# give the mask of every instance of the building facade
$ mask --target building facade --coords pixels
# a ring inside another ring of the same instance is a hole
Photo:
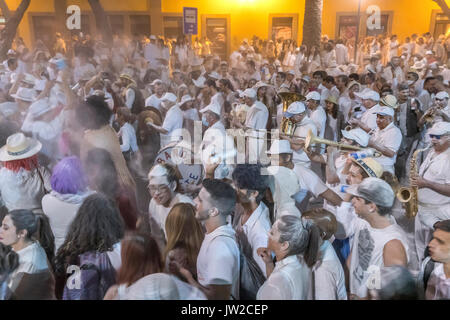
[[[175,37],[183,33],[183,7],[198,7],[198,37],[207,36],[213,43],[213,48],[226,55],[236,48],[243,39],[251,39],[254,35],[264,39],[289,38],[301,43],[305,0],[102,0],[101,2],[111,22],[113,33],[130,35],[135,34],[151,34]],[[430,31],[435,37],[450,30],[450,22],[433,0],[323,0],[322,33],[332,38],[351,38],[355,36],[358,20],[357,10],[359,1],[361,2],[360,36],[375,35],[380,33],[397,34],[401,41],[413,33],[421,34]],[[87,0],[33,0],[19,27],[19,34],[29,45],[40,39],[47,43],[51,43],[58,28],[56,22],[62,14],[55,14],[54,1],[62,2],[65,7],[75,4],[81,8],[82,14],[81,20],[82,32],[86,34],[96,34],[95,20]],[[377,5],[380,10],[380,28],[373,30],[367,28],[367,7]],[[11,11],[19,6],[20,0],[6,0]]]

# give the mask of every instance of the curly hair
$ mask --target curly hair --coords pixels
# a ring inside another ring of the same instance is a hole
[[[78,121],[84,128],[93,130],[97,130],[104,126],[108,124],[111,117],[112,113],[108,106],[103,97],[92,95],[83,102],[75,109],[76,117]]]
[[[83,202],[69,228],[66,238],[64,242],[57,252],[55,264],[57,274],[65,275],[67,265],[72,264],[76,264],[78,256],[84,253],[93,251],[102,252],[113,251],[113,245],[120,241],[124,234],[124,223],[120,215],[119,210],[114,202],[108,197],[102,194],[97,193],[90,196]]]
[[[259,194],[256,200],[259,203],[264,196],[266,190],[269,186],[269,179],[268,175],[262,175],[261,172],[262,166],[257,164],[238,164],[234,170],[232,176],[233,180],[238,188],[241,189],[253,190],[258,191]]]

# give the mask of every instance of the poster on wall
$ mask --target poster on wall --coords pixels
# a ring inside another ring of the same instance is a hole
[[[183,7],[183,32],[184,34],[197,35],[198,33],[198,10],[197,8],[189,7]]]

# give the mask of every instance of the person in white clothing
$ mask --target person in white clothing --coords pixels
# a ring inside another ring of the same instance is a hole
[[[116,119],[120,127],[120,129],[118,133],[118,137],[121,138],[121,143],[120,148],[126,159],[130,158],[129,156],[137,152],[138,150],[136,134],[134,127],[132,125],[136,119],[129,109],[125,107],[122,107],[117,110],[116,115]]]
[[[313,268],[313,274],[315,287],[314,290],[314,300],[347,300],[347,293],[345,285],[345,277],[343,268],[335,251],[331,243],[337,230],[337,221],[334,215],[330,212],[321,208],[310,210],[302,214],[303,218],[311,219],[317,226],[321,233],[321,242],[319,260]]]
[[[415,219],[415,241],[417,254],[420,262],[423,258],[425,249],[427,244],[430,240],[434,225],[439,221],[450,219],[450,122],[437,122],[427,133],[431,139],[431,148],[419,169],[418,174],[412,174],[412,185],[418,187],[418,213]]]
[[[369,141],[368,146],[380,152],[382,156],[377,158],[378,162],[383,165],[385,171],[395,174],[395,170],[394,165],[396,161],[398,152],[402,142],[403,137],[399,128],[395,126],[393,121],[395,112],[393,108],[385,106],[382,106],[377,113],[377,127],[373,133],[371,138]]]
[[[220,300],[239,299],[240,267],[239,249],[236,240],[235,232],[229,223],[227,223],[227,218],[235,208],[236,202],[236,194],[234,189],[230,185],[219,180],[204,179],[203,183],[203,187],[195,200],[197,213],[196,218],[206,227],[206,233],[199,252],[197,260],[197,273],[198,283],[187,269],[179,268],[179,272],[185,277],[188,283],[198,288],[206,295],[208,299]]]
[[[178,192],[180,178],[177,173],[176,168],[166,163],[155,165],[150,171],[148,175],[149,181],[148,189],[152,198],[149,205],[149,214],[150,226],[155,233],[155,237],[161,237],[161,232],[163,232],[163,236],[166,237],[165,223],[167,216],[174,205],[180,202],[194,204],[193,200],[187,196]]]
[[[145,107],[153,107],[159,110],[161,109],[161,100],[165,93],[165,87],[162,81],[158,79],[155,79],[150,85],[154,87],[153,91],[154,93],[149,97],[145,100]]]
[[[257,300],[312,300],[312,276],[311,269],[317,261],[319,255],[320,237],[320,232],[318,228],[312,221],[293,216],[283,216],[274,223],[270,231],[267,247],[259,249],[259,253],[266,263],[267,275],[268,277],[266,281],[260,288],[257,295]],[[277,261],[274,265],[272,258],[272,251],[275,255]]]
[[[376,121],[377,117],[376,112],[378,112],[380,107],[378,103],[380,100],[380,96],[378,92],[371,90],[367,90],[360,93],[355,93],[355,97],[356,96],[362,99],[363,105],[366,109],[366,110],[360,119],[353,118],[349,120],[349,124],[355,127],[359,127],[370,134],[373,129],[374,131],[377,127]]]
[[[366,298],[368,294],[368,281],[373,273],[377,272],[380,268],[395,265],[407,266],[408,260],[408,246],[404,232],[390,217],[391,210],[395,197],[393,190],[386,182],[378,178],[369,177],[365,179],[358,185],[352,185],[346,189],[346,196],[342,205],[336,209],[336,217],[339,224],[337,238],[343,239],[353,235],[349,260],[350,298],[355,299]]]

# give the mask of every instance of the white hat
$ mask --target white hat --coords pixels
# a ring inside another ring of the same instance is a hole
[[[313,91],[309,92],[306,96],[306,101],[310,100],[314,100],[319,101],[321,100],[321,94],[316,91]]]
[[[31,104],[29,108],[29,113],[35,117],[38,117],[52,110],[53,109],[49,103],[48,99],[41,99]]]
[[[385,106],[381,106],[378,112],[375,113],[384,116],[389,116],[393,117],[395,113],[394,109],[390,107]]]
[[[184,103],[195,100],[189,95],[184,95],[181,100],[180,102],[180,106],[182,106]]]
[[[301,80],[307,82],[311,81],[310,80],[310,77],[306,75],[302,77]]]
[[[22,133],[17,133],[8,137],[5,147],[4,145],[0,150],[0,161],[6,162],[7,161],[26,159],[33,156],[39,152],[42,148],[42,144],[38,141],[32,138],[28,138]]]
[[[410,68],[413,70],[420,70],[425,68],[425,64],[423,62],[419,61],[418,61]]]
[[[221,114],[221,106],[219,104],[215,103],[212,103],[210,104],[204,108],[199,111],[202,113],[203,113],[207,111],[210,111],[218,115],[219,117]]]
[[[153,85],[152,86],[157,84],[161,84],[162,82],[162,80],[158,79],[156,79],[149,85]]]
[[[449,99],[449,94],[445,91],[441,91],[437,93],[435,97],[437,99],[442,100],[446,98]]]
[[[365,178],[359,185],[352,185],[346,189],[346,193],[354,195],[360,197],[376,204],[383,207],[392,207],[395,199],[394,193],[391,187],[388,183],[381,179],[373,177]]]
[[[392,108],[395,109],[398,107],[398,102],[397,98],[393,95],[386,95],[386,96],[380,99],[380,105],[383,106],[387,106]]]
[[[441,121],[436,123],[427,131],[427,134],[438,135],[445,135],[450,133],[450,123],[448,122]]]
[[[373,90],[367,89],[369,90],[364,90],[364,91],[360,93],[356,93],[354,94],[364,100],[372,100],[377,102],[380,100],[380,96],[379,93]]]
[[[202,76],[201,76],[195,80],[194,79],[192,80],[195,86],[199,88],[203,88],[205,87],[205,83],[206,79]]]
[[[173,102],[173,103],[177,101],[177,96],[170,92],[166,92],[161,99],[161,101],[168,101]]]
[[[244,91],[241,96],[242,97],[247,97],[253,99],[255,99],[257,95],[257,93],[254,89],[250,88],[249,88],[245,90]]]
[[[30,89],[21,87],[17,90],[16,94],[12,94],[11,97],[24,101],[29,102],[33,102],[36,96],[36,92],[34,89]]]
[[[428,50],[428,52],[427,50],[425,54],[428,55],[433,55],[433,52],[430,50]]]
[[[157,39],[155,35],[151,35],[150,38],[152,40],[156,40]]]
[[[284,114],[285,117],[288,118],[292,117],[293,115],[300,114],[306,111],[306,107],[305,106],[302,102],[298,101],[294,101],[296,102],[291,103],[287,110]]]
[[[210,78],[217,79],[215,80],[220,80],[221,78],[221,76],[216,72],[214,71],[210,73],[209,72],[208,77]]]
[[[295,76],[295,74],[294,70],[290,70],[285,74],[290,74]]]
[[[280,154],[287,153],[292,154],[293,152],[292,148],[291,150],[290,144],[288,140],[274,140],[271,146],[269,151],[265,152],[268,154]]]
[[[353,140],[353,141],[357,142],[360,146],[365,147],[367,146],[370,138],[369,134],[360,128],[356,128],[348,131],[344,130],[341,130],[343,136],[347,139]]]
[[[262,81],[258,81],[253,87],[254,90],[257,90],[262,87],[266,87],[270,86],[266,83]]]
[[[16,54],[16,51],[12,49],[9,49],[7,53],[7,55],[11,55]]]
[[[23,77],[22,82],[24,82],[30,85],[33,85],[34,86],[36,82],[36,78],[33,75],[26,73],[24,79]]]

